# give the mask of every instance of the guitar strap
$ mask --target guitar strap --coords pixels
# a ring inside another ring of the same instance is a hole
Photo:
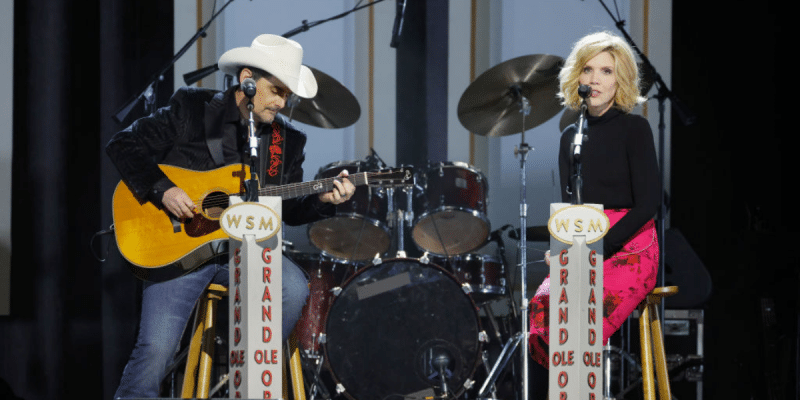
[[[262,132],[260,144],[260,166],[259,171],[262,172],[259,177],[261,188],[270,185],[280,185],[283,174],[284,157],[285,149],[285,135],[276,119],[271,125],[271,132]],[[261,129],[267,131],[266,127]]]

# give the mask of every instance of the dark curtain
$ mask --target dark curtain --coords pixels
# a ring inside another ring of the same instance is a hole
[[[65,398],[111,398],[133,344],[137,318],[139,282],[130,274],[107,235],[95,240],[93,248],[103,258],[110,249],[107,262],[100,262],[89,247],[94,233],[111,226],[110,198],[118,177],[104,153],[104,144],[122,126],[110,118],[127,101],[144,89],[152,76],[172,58],[173,23],[172,1],[147,0],[134,2],[119,0],[44,0],[15,3],[14,62],[14,121],[13,132],[11,316],[0,318],[0,398],[46,399]],[[164,103],[173,89],[170,75],[158,87],[157,103]],[[132,111],[129,120],[142,115],[141,105]]]

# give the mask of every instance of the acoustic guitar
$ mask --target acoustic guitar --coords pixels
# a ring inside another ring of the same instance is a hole
[[[124,258],[132,264],[131,268],[136,276],[144,280],[161,281],[174,278],[189,272],[207,260],[227,250],[227,236],[220,227],[219,217],[228,206],[231,195],[244,193],[245,181],[250,175],[248,166],[243,164],[233,164],[210,171],[197,171],[166,165],[159,166],[169,179],[185,191],[199,208],[196,215],[189,219],[180,219],[149,202],[142,202],[136,198],[124,182],[120,182],[115,189],[112,204],[114,230],[118,247]],[[408,168],[397,168],[372,172],[360,172],[351,174],[348,178],[355,186],[364,185],[387,187],[409,185],[413,184],[413,172]],[[260,196],[280,196],[283,200],[330,191],[337,176],[313,181],[266,187],[258,190]]]

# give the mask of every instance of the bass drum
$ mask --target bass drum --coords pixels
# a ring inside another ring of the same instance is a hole
[[[389,229],[386,223],[387,211],[387,197],[382,190],[364,185],[356,186],[355,192],[351,199],[336,206],[336,214],[332,217],[310,224],[308,231],[309,238],[312,244],[327,254],[337,259],[352,261],[370,261],[378,254],[382,254],[389,250],[390,236]],[[346,168],[351,175],[365,170],[364,162],[359,161],[335,162],[321,168],[315,179],[335,177]]]
[[[441,392],[442,371],[449,391],[454,398],[460,396],[465,390],[464,384],[471,378],[477,367],[482,346],[479,340],[481,329],[476,305],[453,276],[439,266],[423,263],[416,259],[399,258],[364,268],[351,277],[334,300],[328,315],[324,348],[333,378],[343,387],[345,395],[351,399],[418,398],[431,397]],[[436,365],[445,367],[443,371]]]
[[[348,263],[339,262],[319,254],[298,252],[293,250],[285,251],[285,255],[292,260],[305,271],[308,276],[310,293],[299,319],[295,327],[294,332],[302,348],[310,354],[320,354],[321,348],[320,340],[329,308],[334,298],[333,288],[340,287],[347,277],[352,274],[354,266]]]

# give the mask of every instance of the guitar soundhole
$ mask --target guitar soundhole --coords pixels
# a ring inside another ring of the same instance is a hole
[[[185,222],[185,230],[187,235],[193,237],[201,237],[217,230],[220,229],[218,219],[222,212],[228,207],[229,199],[228,194],[223,192],[211,192],[203,199],[200,205],[201,213],[190,219]]]

